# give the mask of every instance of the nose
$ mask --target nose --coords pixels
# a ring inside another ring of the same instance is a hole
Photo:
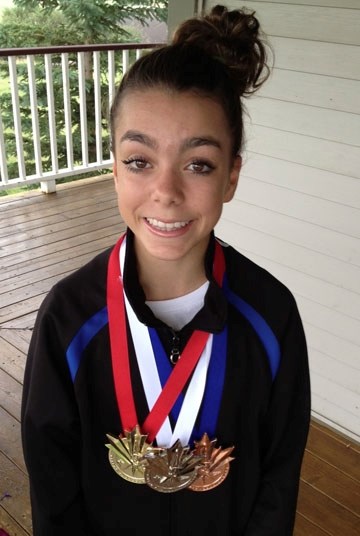
[[[179,204],[183,201],[184,195],[181,174],[175,171],[174,169],[166,168],[158,171],[157,175],[154,182],[154,186],[152,194],[152,199],[156,202],[166,205]]]

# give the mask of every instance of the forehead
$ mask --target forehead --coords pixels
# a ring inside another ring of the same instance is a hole
[[[170,134],[176,132],[180,136],[189,133],[214,133],[224,138],[230,138],[229,130],[225,114],[221,105],[218,101],[211,98],[191,91],[181,92],[160,88],[153,88],[142,90],[133,90],[126,92],[121,101],[115,119],[115,129],[121,131],[131,129],[144,129],[161,136],[166,130]]]

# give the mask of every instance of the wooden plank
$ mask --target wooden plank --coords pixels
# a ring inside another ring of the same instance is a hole
[[[7,372],[10,375],[20,383],[22,383],[23,379],[23,375],[25,363],[25,354],[8,342],[0,335],[0,348],[1,350],[0,365],[3,371]],[[2,330],[0,330],[0,334],[2,335]]]
[[[29,259],[15,266],[4,267],[1,272],[1,277],[3,282],[8,279],[17,279],[21,282],[23,276],[31,273],[34,269],[37,270],[51,266],[65,259],[70,260],[79,255],[93,254],[95,255],[97,251],[102,251],[112,246],[116,241],[120,233],[115,230],[114,233],[83,244],[66,249],[66,252],[62,251],[52,251],[36,259],[35,263],[33,259]],[[124,228],[120,226],[121,232],[123,232]]]
[[[0,368],[0,406],[5,410],[13,417],[20,422],[21,407],[22,389],[22,385],[8,374]]]
[[[4,197],[0,197],[0,203],[1,211],[8,214],[21,214],[21,209],[24,211],[30,210],[31,211],[42,206],[50,206],[63,203],[66,199],[68,200],[75,197],[83,197],[84,201],[89,197],[82,194],[90,188],[93,196],[101,195],[105,191],[109,192],[114,191],[113,178],[113,174],[100,176],[104,178],[93,178],[93,180],[83,179],[63,184],[58,184],[56,193],[50,194],[43,194],[40,190],[18,193]]]
[[[68,187],[61,190],[59,185],[58,192],[48,195],[41,193],[29,199],[26,197],[21,200],[21,195],[17,194],[4,198],[6,201],[1,206],[1,211],[10,216],[16,216],[21,214],[21,207],[23,207],[23,212],[31,214],[38,210],[48,207],[52,208],[63,205],[70,202],[71,204],[75,200],[82,199],[84,203],[92,203],[94,199],[112,194],[116,197],[113,182],[109,180],[97,183],[91,186],[92,197],[85,196],[85,192],[88,187],[79,181],[74,188]]]
[[[37,313],[37,311],[21,316],[19,316],[14,319],[9,321],[2,324],[1,323],[1,328],[10,329],[27,329],[32,330],[34,325]]]
[[[108,195],[99,194],[98,199],[94,197],[84,200],[80,198],[74,200],[70,203],[64,200],[64,203],[56,203],[48,201],[45,206],[41,206],[41,209],[32,206],[31,209],[18,214],[11,214],[11,219],[14,225],[29,224],[32,222],[35,224],[40,225],[43,220],[49,216],[58,215],[60,219],[73,218],[79,215],[86,214],[86,212],[97,212],[102,211],[101,203],[98,201],[105,202],[107,201],[114,206],[116,205],[116,200],[114,194],[109,193]],[[64,207],[66,208],[66,212],[64,212]]]
[[[0,326],[0,337],[17,349],[22,353],[25,354],[27,353],[30,340],[32,332],[31,329],[4,329]]]
[[[228,7],[237,8],[243,6],[255,11],[265,33],[270,36],[277,36],[288,37],[294,39],[301,39],[355,45],[360,45],[360,35],[359,31],[360,23],[360,11],[357,9],[342,9],[340,4],[335,8],[321,6],[301,5],[281,3],[275,1],[271,3],[252,1],[247,0],[244,2],[230,2]]]
[[[24,287],[13,290],[4,294],[0,295],[0,309],[1,307],[0,320],[2,317],[2,312],[16,304],[25,300],[28,300],[39,295],[42,295],[47,292],[61,279],[67,275],[72,270],[64,271],[63,272],[54,276],[50,277],[46,279]]]
[[[323,199],[355,208],[360,209],[360,181],[354,178],[323,170],[305,165],[247,151],[247,155],[244,160],[243,167],[240,176],[240,189],[243,176],[250,177],[268,183]]]
[[[22,252],[15,253],[14,255],[9,255],[0,260],[0,270],[9,266],[13,267],[18,264],[31,260],[33,261],[43,256],[44,255],[58,251],[62,251],[64,252],[69,249],[107,236],[114,236],[114,232],[118,232],[119,236],[123,227],[121,221],[118,225],[117,229],[113,228],[107,229],[100,229],[89,234],[85,233],[80,236],[74,236],[55,243],[44,244],[44,245],[30,251],[26,250]]]
[[[0,433],[0,451],[13,463],[26,474],[26,469],[22,451],[21,432],[20,423],[0,407],[0,418],[1,422]]]
[[[356,515],[360,517],[360,482],[352,479],[337,469],[327,464],[321,459],[306,451],[304,456],[304,460],[302,470],[302,478],[314,488],[345,507]]]
[[[346,112],[315,107],[302,104],[283,101],[276,99],[271,99],[259,96],[257,96],[249,100],[247,107],[252,123],[263,126],[312,137],[319,138],[344,144],[360,147],[360,116],[352,112]],[[360,108],[360,92],[354,96],[354,102],[358,102]],[[360,90],[360,83],[358,89]]]
[[[7,457],[0,453],[0,480],[2,483],[3,489],[11,496],[2,501],[1,506],[9,516],[16,520],[24,530],[31,534],[32,525],[31,522],[31,511],[29,497],[29,488],[27,476],[7,458]]]
[[[2,507],[0,502],[0,528],[2,528],[11,536],[27,536],[32,534],[32,531],[27,531],[17,523],[15,519],[7,513],[7,511]],[[3,500],[7,500],[6,496]]]
[[[310,427],[310,435],[320,437],[325,437],[329,441],[333,441],[336,445],[340,444],[347,450],[342,452],[344,453],[351,451],[353,456],[355,452],[358,456],[360,453],[360,442],[354,442],[347,436],[338,432],[332,428],[322,423],[312,419]],[[353,478],[356,476],[352,474],[351,477]],[[357,467],[359,464],[357,462]]]
[[[15,240],[4,245],[0,249],[0,259],[9,256],[13,255],[19,252],[23,252],[26,244],[26,250],[29,251],[43,245],[60,242],[76,236],[88,235],[94,231],[108,227],[114,228],[120,225],[121,221],[119,215],[115,214],[105,218],[97,219],[86,224],[79,222],[75,219],[72,226],[67,225],[63,227],[59,224],[58,229],[38,237],[34,237],[28,236],[19,241]]]
[[[294,531],[293,536],[332,536],[330,533],[318,527],[301,514],[297,512],[295,523]]]
[[[275,68],[270,78],[262,87],[259,91],[259,95],[269,98],[298,103],[320,108],[360,114],[360,83],[359,81],[293,71]]]
[[[106,202],[102,203],[102,211],[93,212],[89,212],[83,216],[76,218],[65,218],[64,214],[52,216],[44,219],[42,224],[37,220],[27,224],[15,224],[11,218],[7,219],[10,226],[14,226],[16,232],[9,233],[0,238],[0,244],[1,252],[7,248],[13,251],[11,247],[16,243],[36,239],[47,237],[51,237],[54,233],[75,227],[87,225],[102,221],[103,222],[107,220],[111,217],[116,217],[119,221],[119,213],[112,200],[109,204]]]
[[[247,148],[249,151],[268,156],[336,173],[349,177],[360,178],[360,152],[358,148],[348,145],[341,144],[336,142],[315,138],[262,126],[253,124],[252,128],[247,127]]]
[[[341,505],[325,495],[317,492],[312,486],[302,481],[300,485],[298,505],[298,511],[306,516],[312,523],[321,528],[325,528],[330,534],[335,535],[346,534],[346,536],[358,536],[360,527],[360,519],[354,514]]]
[[[358,46],[345,45],[333,43],[327,43],[312,41],[308,41],[301,39],[294,39],[282,37],[272,37],[271,41],[275,54],[276,67],[289,70],[348,79],[353,80],[360,80],[360,58]]]
[[[97,254],[104,250],[100,249],[97,251],[92,251],[84,255],[62,261],[57,264],[48,265],[43,268],[35,269],[33,271],[26,273],[22,276],[17,278],[9,278],[3,282],[0,292],[0,306],[4,306],[6,302],[13,303],[16,301],[15,296],[22,296],[22,289],[25,295],[28,287],[36,284],[40,284],[53,276],[60,276],[64,273],[75,270],[86,264],[88,262]]]
[[[4,324],[10,321],[14,320],[18,317],[30,314],[31,313],[36,313],[40,306],[42,302],[45,298],[48,292],[49,291],[43,291],[45,292],[29,299],[25,299],[15,304],[12,304],[7,307],[0,310],[0,324]]]

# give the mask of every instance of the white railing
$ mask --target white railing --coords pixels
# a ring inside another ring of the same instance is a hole
[[[105,44],[23,49],[0,49],[0,190],[36,183],[40,183],[43,191],[49,193],[55,191],[57,179],[112,167],[107,126],[108,111],[114,95],[116,85],[133,61],[140,56],[143,50],[155,47],[159,44]]]

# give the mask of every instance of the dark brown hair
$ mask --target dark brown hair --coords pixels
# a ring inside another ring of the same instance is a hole
[[[115,127],[121,101],[127,92],[160,87],[165,89],[179,91],[191,91],[214,99],[221,104],[227,118],[233,142],[232,150],[234,157],[241,149],[243,138],[243,109],[241,98],[254,93],[269,76],[269,68],[267,64],[267,46],[261,35],[259,23],[254,14],[239,10],[228,11],[226,7],[217,4],[208,15],[187,20],[181,24],[175,33],[171,44],[154,50],[136,61],[124,77],[118,89],[112,105],[110,115],[111,136],[113,144]]]

